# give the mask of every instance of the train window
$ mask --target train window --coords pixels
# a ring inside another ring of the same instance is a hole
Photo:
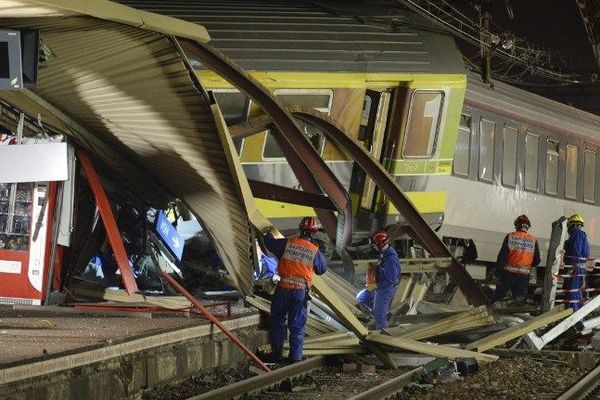
[[[333,97],[333,90],[326,89],[322,90],[302,89],[277,89],[274,94],[287,106],[294,105],[300,105],[310,107],[322,112],[329,114]],[[316,127],[312,125],[298,121],[300,127],[302,132],[307,138],[320,155],[322,155],[325,143],[325,137],[322,131]],[[267,130],[266,138],[263,150],[263,158],[283,158],[284,156],[271,132]]]
[[[367,132],[369,119],[370,115],[374,110],[371,110],[373,102],[369,94],[367,92],[363,105],[363,109],[359,131],[358,140],[365,141],[370,132]]]
[[[531,133],[527,133],[526,138],[526,148],[525,171],[525,189],[534,191],[538,191],[538,166],[539,144],[539,136]]]
[[[233,125],[247,121],[250,107],[250,99],[242,93],[233,89],[225,89],[223,90],[213,90],[213,95],[219,107],[228,126]],[[242,152],[244,139],[238,139],[233,141],[234,143],[239,155]]]
[[[443,91],[432,91],[416,90],[412,95],[409,111],[407,125],[403,145],[402,156],[408,158],[422,158],[431,157],[434,153],[442,112],[444,93]]]
[[[462,114],[460,120],[459,129],[457,139],[456,149],[453,162],[453,170],[455,175],[468,176],[469,172],[469,162],[470,158],[469,156],[471,136],[471,116],[466,114]]]
[[[495,122],[481,118],[480,125],[480,135],[479,158],[479,176],[480,180],[492,182],[493,178],[494,152],[494,140]]]
[[[578,147],[573,145],[567,145],[566,150],[566,172],[565,193],[565,197],[571,199],[577,199],[577,181],[578,173],[577,175],[578,153]]]
[[[596,152],[589,150],[585,150],[584,155],[585,155],[584,162],[584,201],[589,202],[595,202],[595,190]]]
[[[555,195],[557,194],[558,178],[558,171],[559,149],[559,141],[552,139],[547,139],[546,162],[546,166],[545,189],[546,194]]]
[[[505,126],[503,137],[503,153],[502,176],[502,183],[506,186],[515,187],[516,183],[517,150],[517,136],[518,132],[516,128]]]

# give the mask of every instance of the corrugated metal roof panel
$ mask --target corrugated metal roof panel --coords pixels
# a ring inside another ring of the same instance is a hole
[[[125,173],[131,168],[130,184],[141,186],[143,191],[166,190],[186,203],[201,221],[213,239],[224,264],[244,294],[250,291],[252,272],[251,231],[240,188],[228,158],[232,156],[226,140],[217,129],[210,105],[191,75],[175,44],[163,34],[88,17],[67,17],[62,18],[0,19],[0,26],[39,28],[44,45],[52,51],[46,68],[40,69],[35,94],[63,112],[84,129],[71,128],[71,133],[79,143],[89,143],[88,150],[114,170]],[[94,137],[86,137],[84,132],[90,132]],[[17,97],[24,98],[26,94],[20,93]]]
[[[169,34],[205,42],[209,39],[204,27],[188,23],[184,21],[127,7],[112,1],[96,0],[5,0],[0,3],[0,18],[54,17],[59,16],[85,15],[157,32]]]
[[[121,0],[121,2],[137,8],[175,17],[204,25],[212,38],[211,45],[220,50],[242,67],[250,70],[317,71],[370,72],[413,72],[464,73],[464,63],[451,37],[437,33],[420,20],[418,24],[426,28],[417,30],[408,28],[412,16],[407,15],[404,25],[398,24],[393,30],[386,26],[366,22],[358,17],[334,14],[313,5],[289,0],[253,1],[236,0],[232,1],[184,0],[177,1],[145,0]]]

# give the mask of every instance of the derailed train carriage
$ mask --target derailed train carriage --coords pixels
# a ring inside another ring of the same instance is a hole
[[[410,12],[399,16],[399,23],[392,27],[349,16],[334,14],[313,5],[278,1],[213,3],[207,2],[160,3],[128,0],[129,5],[197,22],[206,27],[212,39],[211,44],[247,70],[286,104],[309,106],[327,114],[351,136],[359,140],[390,172],[430,225],[435,227],[448,245],[485,266],[493,263],[505,233],[510,230],[515,216],[524,213],[530,215],[543,252],[550,234],[550,223],[560,216],[578,212],[584,216],[592,245],[598,246],[594,211],[599,197],[597,150],[600,118],[500,83],[491,88],[465,71],[462,57],[451,38]],[[376,228],[402,223],[402,217],[361,170],[314,126],[302,124],[306,136],[351,194],[357,239]],[[250,179],[296,188],[299,184],[269,130],[237,141],[236,145],[246,173]],[[212,91],[230,126],[238,124],[260,115],[259,107],[217,75],[198,64],[195,68],[204,85]],[[312,208],[258,198],[259,207],[279,228],[292,230],[300,217],[314,213]],[[375,17],[381,9],[353,10],[353,14]],[[477,278],[485,278],[485,269],[470,269]]]
[[[206,27],[212,38],[211,44],[248,71],[286,104],[308,106],[325,113],[351,136],[358,139],[395,176],[430,174],[447,175],[451,173],[452,160],[466,83],[462,58],[451,38],[414,16],[410,17],[431,30],[418,30],[407,27],[390,30],[385,26],[361,23],[352,16],[337,16],[311,5],[286,5],[274,1],[257,3],[247,2],[230,2],[217,5],[206,2],[195,2],[189,5],[125,2],[133,6],[194,21]],[[358,230],[367,231],[401,221],[398,213],[378,192],[377,188],[357,169],[353,170],[353,162],[315,127],[303,123],[304,133],[338,178],[351,193]],[[298,183],[271,133],[265,131],[237,142],[237,148],[248,178],[297,189]],[[261,113],[258,106],[216,74],[197,64],[196,68],[204,86],[212,91],[230,126],[243,122]],[[315,213],[311,208],[259,199],[259,204],[265,214],[281,228],[295,228],[299,217]],[[407,189],[409,198],[431,223],[441,223],[446,197],[445,191],[427,192]]]

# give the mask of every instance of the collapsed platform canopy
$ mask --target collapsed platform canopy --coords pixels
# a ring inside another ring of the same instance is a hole
[[[0,29],[38,29],[46,60],[40,67],[36,89],[16,92],[0,92],[0,99],[21,110],[34,119],[39,113],[45,123],[68,135],[104,166],[104,178],[133,192],[152,203],[163,201],[168,197],[181,199],[201,221],[212,238],[224,264],[241,291],[247,294],[250,290],[252,271],[251,230],[238,181],[234,171],[230,141],[217,126],[221,121],[213,115],[209,97],[196,79],[188,62],[173,36],[206,42],[210,39],[202,26],[134,9],[108,1],[94,0],[79,1],[57,0],[50,1],[0,0]]]

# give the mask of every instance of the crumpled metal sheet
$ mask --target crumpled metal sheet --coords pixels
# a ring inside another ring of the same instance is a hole
[[[0,19],[0,26],[39,28],[44,45],[51,51],[46,67],[39,70],[38,84],[31,96],[21,93],[15,98],[33,100],[43,109],[62,113],[61,123],[69,129],[68,133],[99,162],[118,175],[141,195],[165,191],[183,201],[199,219],[212,238],[225,266],[240,290],[246,294],[250,292],[253,266],[251,230],[238,181],[233,172],[230,147],[217,128],[208,97],[200,86],[176,43],[164,34],[90,17],[71,16],[22,19]]]

